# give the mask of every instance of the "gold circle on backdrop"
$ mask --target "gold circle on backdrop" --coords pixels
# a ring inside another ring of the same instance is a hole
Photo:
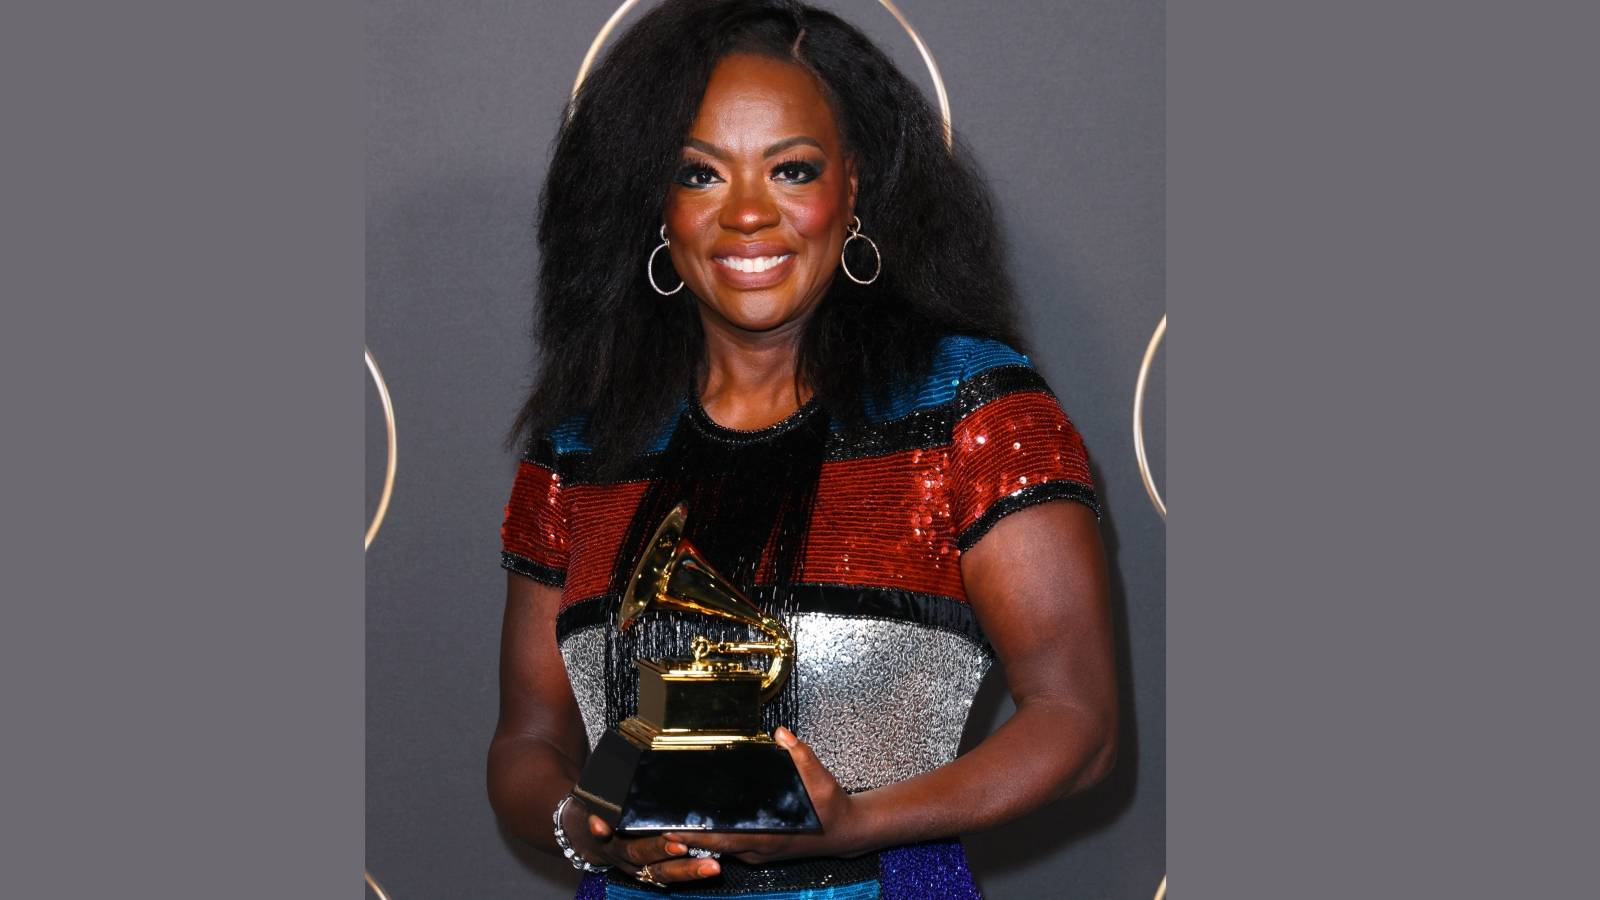
[[[387,458],[384,482],[378,505],[365,531],[364,550],[369,549],[386,515],[393,492],[397,467],[397,432],[393,404],[386,382],[370,350],[364,347],[365,364],[378,391],[386,422]]]
[[[391,900],[390,896],[369,872],[364,871],[364,880],[367,887],[381,900]]]
[[[1152,502],[1163,520],[1167,519],[1167,508],[1156,486],[1150,468],[1145,449],[1143,421],[1143,405],[1150,369],[1156,352],[1163,340],[1167,324],[1167,316],[1163,315],[1147,347],[1140,367],[1136,385],[1132,417],[1135,452],[1142,480]]]
[[[1150,371],[1156,351],[1163,341],[1168,318],[1163,315],[1146,349],[1137,378],[1133,414],[1133,424],[1135,451],[1142,479],[1149,496],[1164,521],[1167,517],[1166,507],[1155,485],[1144,447],[1143,422],[1143,403]],[[1164,875],[1155,893],[1153,900],[1165,900],[1167,892],[1167,876]]]
[[[953,145],[953,135],[949,99],[942,76],[931,51],[907,18],[891,0],[879,0],[880,4],[890,13],[908,34],[917,48],[928,70],[934,86],[944,126],[945,140],[948,147]],[[638,4],[640,0],[623,0],[597,33],[582,61],[571,91],[571,100],[575,102],[578,92],[607,38],[629,11]],[[569,103],[568,112],[569,116],[575,107]]]

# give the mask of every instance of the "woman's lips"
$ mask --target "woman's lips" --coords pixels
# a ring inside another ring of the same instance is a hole
[[[786,253],[779,255],[754,257],[732,256],[713,257],[720,279],[736,288],[749,289],[773,286],[782,281],[794,267],[795,253]]]

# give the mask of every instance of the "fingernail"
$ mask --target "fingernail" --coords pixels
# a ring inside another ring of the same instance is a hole
[[[708,877],[717,874],[719,867],[717,863],[713,862],[707,862],[698,867],[698,872],[703,877]]]
[[[687,852],[687,847],[680,843],[672,842],[668,842],[665,847],[669,853],[676,855],[680,855]]]
[[[777,743],[787,749],[792,747],[796,741],[796,737],[786,728],[781,726],[774,730],[774,737]]]

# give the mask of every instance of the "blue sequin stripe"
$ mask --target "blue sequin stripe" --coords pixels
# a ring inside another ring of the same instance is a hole
[[[904,391],[893,397],[887,405],[881,408],[868,407],[868,418],[877,423],[889,422],[909,415],[919,410],[942,405],[954,399],[962,383],[988,370],[1006,366],[1031,366],[1028,358],[1005,344],[991,339],[966,336],[949,336],[940,340],[935,352],[935,359],[928,375],[915,392]]]
[[[735,896],[749,900],[878,900],[881,896],[880,884],[874,880],[854,884],[805,889],[739,894]],[[658,891],[647,891],[623,885],[608,884],[604,896],[605,900],[657,900],[665,896],[687,900],[728,900],[730,895],[722,894],[687,893],[673,891],[669,894]]]

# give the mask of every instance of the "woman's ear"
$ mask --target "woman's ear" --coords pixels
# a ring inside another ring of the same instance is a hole
[[[853,213],[857,197],[858,183],[858,169],[856,163],[856,159],[853,155],[846,158],[846,168],[848,175],[849,190],[847,206]]]

